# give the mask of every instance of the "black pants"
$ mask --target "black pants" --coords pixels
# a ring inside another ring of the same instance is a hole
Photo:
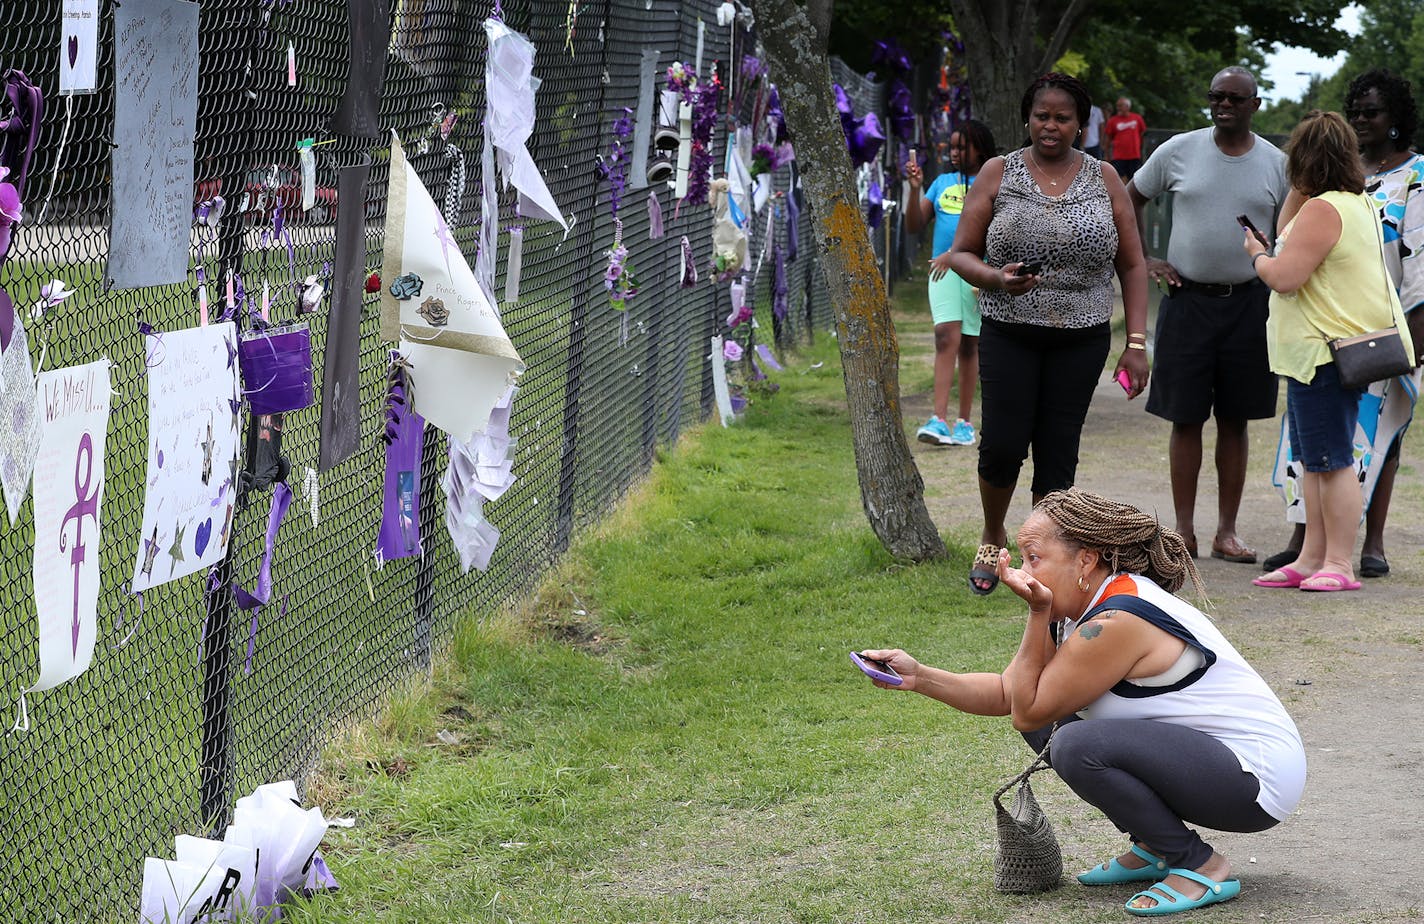
[[[1071,487],[1075,480],[1081,431],[1093,393],[1108,354],[1111,337],[1109,323],[1074,330],[1000,322],[984,318],[979,343],[982,424],[978,472],[985,482],[996,488],[1013,488],[1031,446],[1034,465],[1032,491],[1036,496]]]
[[[1063,722],[1053,736],[1049,755],[1052,768],[1080,798],[1102,811],[1117,828],[1162,855],[1171,868],[1195,869],[1210,860],[1212,849],[1187,823],[1230,832],[1255,833],[1272,827],[1279,822],[1258,805],[1259,780],[1242,769],[1236,756],[1227,746],[1204,732],[1171,723],[1142,719],[1072,720]],[[1023,734],[1030,746],[1041,751],[1050,728]]]

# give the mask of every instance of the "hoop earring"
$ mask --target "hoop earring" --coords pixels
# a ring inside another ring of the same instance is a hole
[[[1399,130],[1395,127],[1391,126],[1387,134],[1390,139],[1397,139],[1399,136]]]
[[[1089,590],[1090,586],[1083,575],[1081,573],[1078,577],[1077,585],[1079,590],[1085,592]]]

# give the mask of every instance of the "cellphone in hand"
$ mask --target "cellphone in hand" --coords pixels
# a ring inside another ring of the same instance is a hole
[[[1021,264],[1014,274],[1016,276],[1021,276],[1040,275],[1042,271],[1042,264],[1040,261],[1031,259]]]
[[[1130,393],[1131,389],[1131,384],[1129,375],[1127,370],[1123,369],[1118,372],[1115,379],[1126,393]]]
[[[1254,225],[1250,218],[1245,214],[1241,214],[1236,217],[1238,224],[1245,230],[1249,232],[1265,247],[1270,247],[1269,243],[1265,237]]]
[[[851,661],[864,673],[871,678],[893,685],[900,685],[903,681],[901,677],[887,662],[869,657],[854,651],[849,653]]]

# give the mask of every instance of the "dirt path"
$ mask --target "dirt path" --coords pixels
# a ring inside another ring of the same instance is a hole
[[[1257,835],[1213,834],[1208,839],[1232,859],[1244,885],[1241,899],[1198,915],[1213,921],[1387,921],[1424,919],[1424,898],[1416,882],[1424,853],[1424,742],[1418,732],[1424,688],[1424,523],[1420,517],[1424,480],[1411,460],[1424,450],[1416,433],[1406,445],[1385,541],[1393,573],[1352,594],[1317,594],[1256,588],[1249,583],[1261,567],[1202,558],[1198,563],[1217,622],[1279,694],[1299,726],[1306,745],[1309,775],[1305,796],[1296,814],[1273,830]],[[1168,424],[1144,412],[1144,397],[1130,403],[1106,376],[1095,395],[1084,433],[1078,485],[1155,511],[1166,525],[1173,522],[1167,463]],[[932,515],[943,531],[977,543],[979,524],[975,449],[914,444]],[[1239,522],[1239,535],[1263,557],[1281,549],[1288,534],[1278,496],[1268,480],[1279,428],[1273,421],[1251,426],[1251,464]],[[1215,524],[1214,433],[1208,424],[1202,487],[1196,513],[1201,549],[1208,550]],[[1084,857],[1116,833],[1099,817],[1097,823],[1074,824],[1063,844],[1069,862],[1082,846]],[[929,414],[929,395],[905,395],[904,414],[915,427]],[[1009,518],[1011,534],[1028,512],[1028,466]],[[917,339],[903,344],[909,362],[929,361]],[[1090,843],[1073,843],[1082,828],[1091,829]],[[1054,809],[1063,809],[1065,799],[1054,797]]]

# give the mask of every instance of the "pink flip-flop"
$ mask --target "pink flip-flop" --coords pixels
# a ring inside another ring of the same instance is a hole
[[[1296,570],[1288,566],[1277,568],[1274,573],[1278,572],[1286,576],[1286,581],[1272,581],[1263,576],[1252,581],[1255,586],[1277,589],[1291,589],[1300,588],[1306,577]]]
[[[1348,579],[1345,575],[1335,572],[1319,571],[1300,582],[1298,586],[1300,590],[1314,592],[1332,592],[1351,591],[1360,589],[1362,585],[1360,581]],[[1334,583],[1324,585],[1310,585],[1306,582],[1325,581]]]

